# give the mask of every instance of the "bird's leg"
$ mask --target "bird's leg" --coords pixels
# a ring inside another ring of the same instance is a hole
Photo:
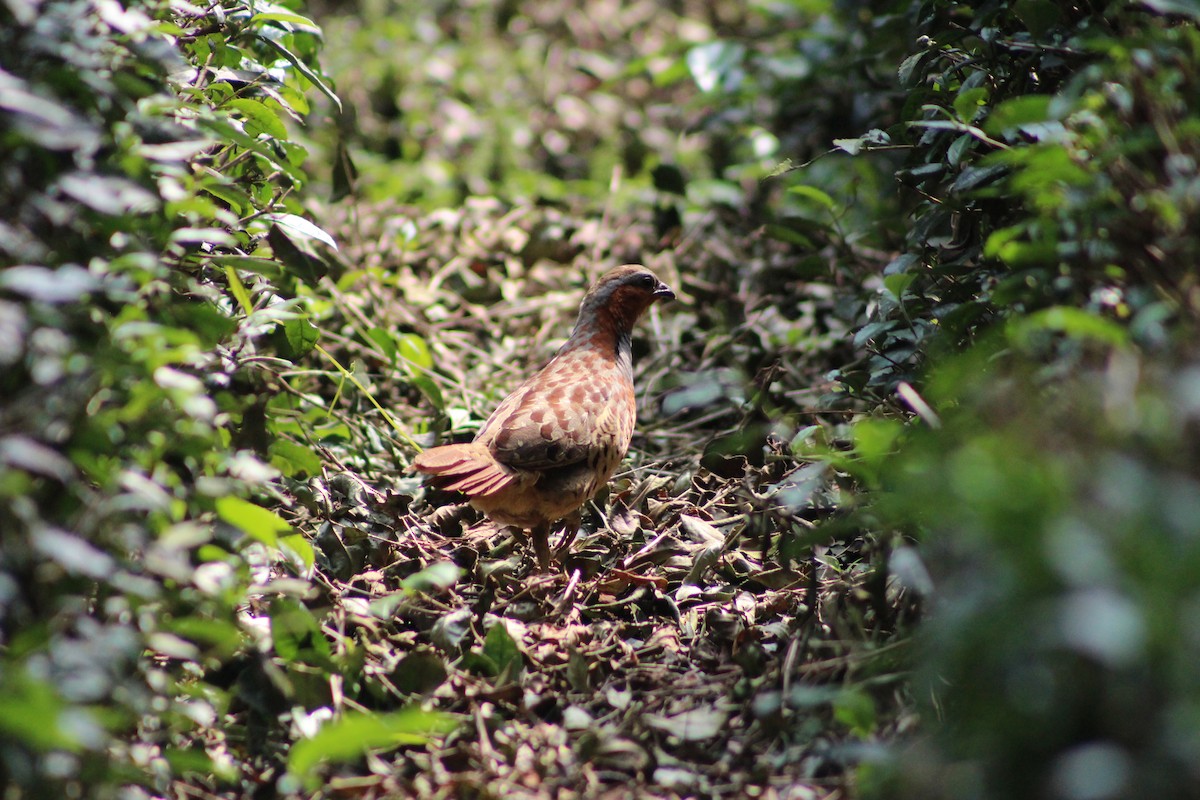
[[[542,570],[546,570],[549,568],[551,557],[549,546],[550,523],[546,522],[534,526],[530,532],[530,536],[539,565]]]
[[[577,537],[581,526],[582,519],[582,515],[581,511],[575,511],[562,520],[563,530],[558,545],[554,552],[555,557],[559,559],[563,559],[567,553],[571,545]]]
[[[528,546],[529,542],[529,538],[525,529],[519,526],[513,525],[506,525],[502,529],[511,533],[513,542],[514,550],[519,551],[523,548]]]

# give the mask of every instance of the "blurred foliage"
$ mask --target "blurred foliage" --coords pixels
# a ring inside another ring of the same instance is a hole
[[[153,2],[122,5],[102,0],[12,1],[0,6],[0,172],[5,202],[0,214],[0,662],[0,785],[5,796],[115,796],[122,786],[141,786],[162,795],[184,774],[234,786],[243,782],[250,753],[262,757],[267,776],[280,767],[287,724],[280,711],[322,704],[320,683],[284,674],[283,667],[327,676],[336,669],[329,648],[308,645],[320,622],[297,598],[309,595],[314,549],[278,513],[243,497],[274,505],[269,480],[320,470],[307,434],[283,435],[299,404],[280,390],[274,373],[314,346],[297,293],[329,268],[328,235],[303,218],[296,192],[307,182],[304,148],[289,138],[285,121],[304,117],[313,88],[334,96],[313,60],[320,30],[292,8],[269,3],[200,7]],[[269,583],[272,567],[299,580]],[[429,726],[409,718],[414,735]]]
[[[953,408],[942,429],[913,431],[891,466],[876,511],[888,522],[922,527],[923,558],[932,576],[932,612],[919,629],[920,667],[914,690],[927,704],[929,738],[897,752],[900,779],[880,785],[877,797],[1191,797],[1198,786],[1200,685],[1195,668],[1200,651],[1194,620],[1200,559],[1200,450],[1197,446],[1200,373],[1194,361],[1148,356],[1131,347],[1114,348],[1104,363],[1063,379],[1035,365],[1018,337],[1006,336],[941,364],[929,377],[928,396],[936,408]]]
[[[883,289],[856,337],[872,354],[839,372],[851,392],[883,398],[895,392],[921,421],[860,421],[890,431],[890,454],[875,470],[881,480],[864,518],[922,538],[921,561],[895,574],[929,593],[930,613],[919,631],[917,698],[926,698],[924,737],[897,753],[890,782],[864,766],[864,786],[885,797],[1187,797],[1197,791],[1195,643],[1186,614],[1194,602],[1197,477],[1194,366],[1200,129],[1192,101],[1198,90],[1196,12],[1174,5],[1008,3],[929,3],[919,5],[920,49],[901,63],[899,75],[910,91],[902,123],[888,130],[890,140],[912,147],[898,181],[919,193],[905,251],[883,269]]]

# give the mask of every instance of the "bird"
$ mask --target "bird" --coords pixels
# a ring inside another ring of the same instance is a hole
[[[590,288],[583,299],[571,335],[546,365],[519,385],[489,415],[471,442],[443,445],[423,450],[412,464],[434,487],[463,493],[475,508],[496,524],[528,531],[540,567],[545,570],[550,564],[549,535],[556,525],[565,520],[576,528],[564,536],[560,552],[568,546],[578,528],[581,507],[605,486],[628,451],[637,417],[633,380],[632,332],[639,319],[655,302],[675,300],[674,291],[644,265],[628,264],[608,270]]]

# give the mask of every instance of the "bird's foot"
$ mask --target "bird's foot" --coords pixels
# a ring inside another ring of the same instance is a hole
[[[576,539],[580,531],[581,521],[577,515],[574,519],[568,518],[565,522],[557,546],[554,550],[554,557],[560,561],[564,561],[569,552],[569,549]]]
[[[534,527],[530,532],[530,536],[539,568],[543,571],[547,571],[550,567],[552,556],[549,545],[550,526],[546,524]]]

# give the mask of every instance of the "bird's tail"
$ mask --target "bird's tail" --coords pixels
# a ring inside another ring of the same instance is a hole
[[[496,494],[511,484],[516,477],[512,470],[497,462],[487,447],[475,442],[446,445],[429,449],[418,455],[412,464],[417,470],[430,476],[433,484],[441,489],[462,492],[472,497],[481,497]]]

